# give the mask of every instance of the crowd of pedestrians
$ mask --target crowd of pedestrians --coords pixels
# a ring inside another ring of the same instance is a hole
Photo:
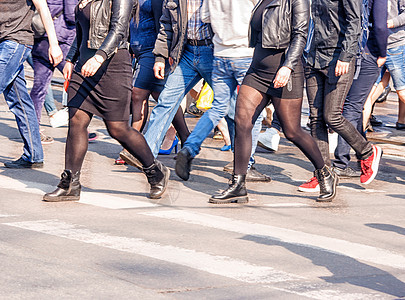
[[[360,177],[361,184],[368,184],[376,178],[383,150],[366,139],[364,119],[368,122],[372,104],[384,74],[390,73],[399,99],[397,130],[405,130],[405,0],[153,0],[16,0],[0,2],[0,89],[16,119],[24,145],[22,156],[15,161],[4,163],[7,168],[41,168],[44,164],[42,146],[49,138],[40,131],[41,114],[53,72],[58,67],[68,85],[69,127],[66,142],[64,170],[56,189],[44,195],[43,200],[52,202],[80,200],[80,175],[89,140],[88,126],[94,114],[102,118],[110,135],[124,147],[115,163],[129,163],[144,172],[150,185],[149,198],[156,199],[162,197],[169,183],[170,170],[157,160],[158,154],[169,154],[179,142],[182,147],[176,157],[175,172],[183,180],[189,180],[193,160],[200,152],[202,143],[224,117],[227,123],[234,160],[227,169],[232,172],[228,187],[222,192],[212,196],[208,202],[216,204],[248,202],[246,181],[270,182],[271,177],[256,171],[254,156],[258,144],[266,149],[277,150],[280,132],[303,152],[314,167],[314,177],[298,187],[298,191],[319,192],[317,202],[331,202],[336,195],[339,177]],[[214,92],[211,108],[202,115],[192,132],[188,129],[181,103],[185,97],[201,79],[205,81]],[[26,85],[23,64],[31,52],[35,83],[29,95]],[[301,111],[305,87],[308,99],[310,135],[301,128]],[[31,22],[35,8],[39,13],[46,33],[34,37]],[[275,108],[271,128],[262,133],[263,110],[270,105]],[[330,159],[328,133],[332,130],[339,135],[334,162]],[[359,171],[349,166],[351,148],[355,151],[359,166]],[[150,96],[157,101],[148,121]],[[171,145],[168,150],[161,148],[165,137]]]

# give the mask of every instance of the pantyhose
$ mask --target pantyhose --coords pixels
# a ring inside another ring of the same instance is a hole
[[[236,114],[235,118],[236,126],[234,161],[234,170],[235,174],[240,175],[246,174],[252,145],[252,129],[255,122],[259,115],[271,100],[275,108],[275,111],[280,122],[284,135],[299,148],[310,161],[314,165],[315,169],[321,169],[325,164],[319,149],[312,137],[301,128],[301,118],[302,98],[294,99],[282,99],[273,97],[270,99],[269,95],[264,94],[249,86],[242,85],[237,99]]]
[[[65,169],[69,169],[74,173],[81,170],[83,161],[88,148],[88,133],[87,129],[92,118],[92,114],[86,112],[76,108],[69,108],[69,128],[66,142],[65,159]],[[154,161],[154,158],[142,134],[129,126],[127,121],[108,121],[104,120],[108,131],[111,137],[115,139],[136,158],[141,162],[144,167],[148,167],[152,165]]]

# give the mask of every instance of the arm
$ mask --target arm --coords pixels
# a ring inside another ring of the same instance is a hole
[[[64,19],[67,25],[74,26],[75,24],[75,6],[77,5],[77,1],[75,0],[64,0],[63,3],[63,13]]]
[[[373,1],[372,13],[373,19],[372,21],[373,25],[373,33],[376,38],[376,44],[378,48],[379,52],[378,56],[382,58],[386,57],[387,47],[388,30],[387,25],[387,13],[388,15],[387,6],[387,0]]]
[[[204,0],[202,5],[201,12],[201,18],[202,22],[207,23],[211,23],[210,18],[209,7],[208,0]]]
[[[291,2],[292,8],[292,15],[291,20],[292,24],[291,40],[288,49],[286,53],[285,60],[283,66],[279,69],[273,82],[275,88],[279,88],[285,86],[290,78],[291,72],[295,67],[299,61],[302,57],[306,42],[308,32],[309,18],[310,16],[309,11],[309,4],[307,0],[294,0]]]
[[[63,54],[59,46],[52,18],[49,9],[45,0],[32,0],[35,6],[38,11],[45,28],[48,37],[49,45],[49,61],[55,66],[61,62],[63,58]]]
[[[170,15],[169,9],[173,9],[175,10],[178,8],[174,2],[168,2],[168,0],[164,0],[163,5],[162,11],[162,15],[160,19],[160,27],[159,31],[153,52],[155,56],[155,62],[165,63],[165,60],[169,58],[169,51],[171,47],[173,32]]]
[[[160,17],[162,16],[162,12],[163,0],[152,0],[152,12],[155,24],[155,29],[157,33],[159,32],[160,24]]]
[[[339,61],[349,63],[353,57],[357,54],[358,48],[358,41],[360,36],[361,30],[361,0],[342,0],[344,10],[346,17],[347,28],[343,39],[341,52],[339,56]]]
[[[405,0],[401,0],[398,5],[399,13],[397,17],[391,19],[387,21],[388,28],[394,28],[399,27],[405,25]]]
[[[97,50],[95,55],[87,61],[83,66],[81,70],[82,76],[89,77],[94,75],[106,59],[110,58],[115,52],[120,43],[123,41],[129,26],[130,19],[131,19],[134,2],[133,0],[113,0],[112,7],[111,6],[112,11],[109,31],[107,35],[99,49]]]

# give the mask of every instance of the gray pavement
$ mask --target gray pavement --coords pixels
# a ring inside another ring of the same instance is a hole
[[[90,143],[82,173],[83,192],[80,202],[62,203],[44,203],[41,196],[55,187],[63,169],[66,128],[51,128],[45,113],[43,119],[45,132],[55,138],[55,143],[44,146],[46,160],[43,170],[16,170],[0,167],[0,256],[1,260],[0,299],[293,299],[405,299],[405,164],[403,144],[392,142],[404,138],[404,134],[386,126],[379,131],[385,138],[378,141],[385,153],[377,179],[367,186],[362,186],[358,180],[342,179],[338,189],[338,195],[332,203],[320,204],[315,202],[316,195],[297,192],[297,186],[312,176],[312,166],[291,143],[282,138],[279,151],[273,154],[260,149],[257,154],[257,169],[272,176],[272,183],[248,183],[250,202],[246,205],[215,206],[207,203],[209,196],[226,186],[229,175],[221,170],[232,158],[232,153],[218,151],[223,143],[209,138],[203,144],[201,154],[194,160],[190,181],[181,181],[174,173],[174,154],[159,157],[172,171],[168,192],[162,199],[153,202],[147,198],[148,185],[143,174],[131,167],[113,165],[121,146],[109,137],[101,120],[95,117],[89,128],[100,135],[97,141]],[[20,157],[22,146],[13,116],[0,95],[0,164]],[[376,115],[381,116],[386,125],[395,124],[395,98],[392,93],[387,102],[377,106]],[[187,122],[192,128],[198,119],[188,115]],[[55,95],[60,96],[60,86],[54,86]]]

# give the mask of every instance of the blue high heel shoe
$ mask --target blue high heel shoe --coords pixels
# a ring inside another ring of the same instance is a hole
[[[166,150],[161,149],[159,150],[159,154],[164,155],[170,155],[174,147],[176,155],[177,153],[177,148],[179,141],[179,140],[176,135],[170,148]]]
[[[223,151],[227,151],[231,150],[231,145],[225,145],[219,150]]]

